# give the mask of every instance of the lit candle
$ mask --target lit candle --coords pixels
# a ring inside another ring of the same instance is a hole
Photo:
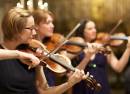
[[[22,8],[26,7],[24,6],[25,4],[24,5],[24,0],[20,0]]]
[[[33,0],[28,0],[27,2],[27,6],[28,10],[33,11]]]
[[[42,5],[43,4],[43,0],[39,0],[38,3],[38,7]]]
[[[41,9],[48,10],[48,3],[47,2],[43,3],[43,0],[39,0],[38,3],[38,8]]]
[[[46,1],[43,5],[45,10],[48,10],[48,3]]]
[[[23,6],[19,1],[16,6],[16,7],[21,8],[25,8]]]

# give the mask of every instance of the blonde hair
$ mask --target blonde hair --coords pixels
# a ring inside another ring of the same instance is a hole
[[[31,13],[30,12],[26,10],[21,8],[16,8],[16,7],[11,9],[4,15],[1,26],[3,32],[4,40],[9,40],[18,39],[20,34],[23,30],[25,27],[27,22],[27,18],[31,16]]]

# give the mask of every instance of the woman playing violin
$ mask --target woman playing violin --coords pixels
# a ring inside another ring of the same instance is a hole
[[[50,39],[53,34],[54,30],[53,19],[53,15],[50,11],[40,10],[35,10],[33,13],[34,20],[36,25],[38,37],[40,41],[42,41],[44,44]],[[47,68],[44,68],[44,70],[46,77],[48,81],[48,84],[51,86],[55,86],[55,76],[52,72],[52,71]]]
[[[99,92],[94,92],[94,91],[87,88],[85,86],[84,82],[81,82],[77,84],[73,87],[73,94],[110,94],[110,88],[108,82],[107,72],[106,68],[107,69],[106,65],[109,64],[112,68],[113,69],[117,72],[121,72],[125,66],[128,62],[128,61],[130,54],[130,37],[128,37],[128,41],[127,46],[121,58],[118,60],[116,56],[115,56],[113,52],[112,52],[109,54],[105,55],[102,53],[97,53],[94,55],[91,54],[90,56],[86,55],[84,52],[79,55],[75,58],[72,59],[73,65],[80,69],[82,69],[86,71],[88,71],[94,76],[96,80],[100,82],[102,86],[102,90]],[[96,33],[97,33],[95,25],[96,24],[92,21],[86,21],[77,29],[76,34],[76,36],[83,37],[86,42],[93,43],[96,38]],[[98,43],[94,45],[96,46],[97,45],[98,47],[99,43]]]
[[[47,40],[48,42],[48,38],[50,38],[53,34],[54,27],[53,22],[53,15],[50,11],[42,10],[36,10],[33,12],[34,22],[35,20],[35,25],[36,27],[39,40],[40,40],[44,43],[46,43]],[[52,92],[46,94],[58,94],[62,93],[66,90],[70,88],[70,86],[68,86],[65,84],[69,82],[67,82],[57,86],[55,86],[55,81],[55,77],[53,73],[54,72],[52,72],[48,69],[44,68],[45,75],[47,79],[49,86],[53,86],[55,87],[50,88],[52,89]],[[83,78],[81,77],[85,74],[84,73],[76,69],[78,72],[75,73],[75,71],[71,77],[69,77],[69,81],[73,82],[72,83],[71,86],[72,86],[78,82],[75,80],[79,80],[77,81],[81,80],[79,77]],[[44,94],[44,90],[41,90],[41,93]],[[41,85],[44,84],[46,83],[41,83]],[[75,78],[77,75],[78,77],[75,79]],[[80,75],[78,74],[81,73]]]
[[[3,49],[6,49],[5,52],[12,52],[12,57],[8,55],[8,59],[0,61],[0,76],[1,74],[0,81],[0,92],[3,94],[21,94],[19,93],[28,94],[36,94],[37,91],[35,85],[35,70],[33,69],[30,71],[28,70],[27,65],[33,66],[33,67],[37,66],[40,62],[40,60],[34,56],[32,55],[33,56],[35,61],[31,62],[33,63],[24,62],[24,63],[19,60],[19,59],[23,59],[22,57],[18,55],[19,51],[17,51],[15,50],[17,46],[23,43],[27,43],[27,41],[33,37],[36,33],[34,29],[31,31],[30,29],[26,29],[33,26],[34,26],[34,21],[32,15],[31,17],[31,13],[25,10],[17,8],[14,8],[10,10],[4,15],[4,17],[2,21],[2,32],[4,36],[4,40],[2,44],[1,42],[0,48],[1,46],[1,52],[5,50]],[[13,56],[16,51],[17,57]],[[10,59],[12,58],[17,58],[15,59]],[[29,58],[29,54],[25,54],[28,55]],[[24,52],[23,53],[24,55]],[[36,59],[38,60],[35,60]]]
[[[16,54],[16,57],[15,55],[11,57],[8,55],[10,57],[6,57],[9,59],[1,60],[0,61],[0,76],[1,74],[0,81],[0,93],[3,94],[60,94],[64,92],[73,85],[81,80],[85,77],[86,79],[86,77],[82,71],[76,70],[75,71],[73,75],[69,78],[67,82],[59,86],[60,87],[49,88],[44,74],[43,71],[43,67],[39,65],[40,61],[38,58],[31,54],[24,54],[27,52],[21,52],[21,56],[19,58],[20,52],[16,50],[15,50],[19,45],[28,43],[29,40],[32,40],[33,37],[36,33],[34,26],[34,19],[32,15],[29,11],[19,8],[12,8],[14,9],[10,9],[4,16],[4,17],[2,21],[2,32],[4,36],[4,40],[3,43],[0,44],[1,50],[2,48],[1,52],[5,50],[3,49],[6,49],[5,52],[11,52],[14,54],[15,52],[12,51],[17,51]],[[23,59],[30,59],[24,57],[30,57],[30,58],[32,62],[23,62]],[[33,67],[29,70],[28,68],[28,65]],[[12,59],[12,58],[16,58],[17,59]],[[25,56],[28,55],[30,56]],[[18,54],[18,58],[17,56]]]

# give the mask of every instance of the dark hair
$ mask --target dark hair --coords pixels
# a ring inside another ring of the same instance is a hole
[[[82,24],[80,26],[76,31],[75,36],[81,37],[84,38],[83,32],[85,28],[86,23],[90,22],[88,20],[84,20]]]

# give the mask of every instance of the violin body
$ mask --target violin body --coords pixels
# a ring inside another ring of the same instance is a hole
[[[47,68],[48,68],[54,72],[57,73],[65,73],[67,71],[64,67],[59,64],[57,64],[58,62],[56,64],[56,61],[54,61],[56,58],[55,59],[51,57],[53,56],[57,57],[57,59],[58,59],[62,58],[63,60],[61,61],[65,61],[67,64],[67,61],[70,66],[71,64],[70,60],[66,57],[62,55],[58,54],[53,54],[53,55],[46,49],[45,45],[43,45],[40,41],[36,40],[32,39],[34,40],[32,40],[29,42],[29,46],[33,48],[34,50],[34,48],[41,49],[43,52],[40,58],[41,61],[45,61],[40,63],[42,64],[41,65],[43,64],[41,63],[45,63]]]
[[[121,33],[116,33],[111,35],[108,33],[101,32],[99,33],[98,34],[95,42],[98,43],[100,43],[104,45],[107,45],[116,47],[121,45],[122,43],[123,45],[123,40],[127,40],[128,39],[123,37],[125,37],[125,34],[120,32]]]

